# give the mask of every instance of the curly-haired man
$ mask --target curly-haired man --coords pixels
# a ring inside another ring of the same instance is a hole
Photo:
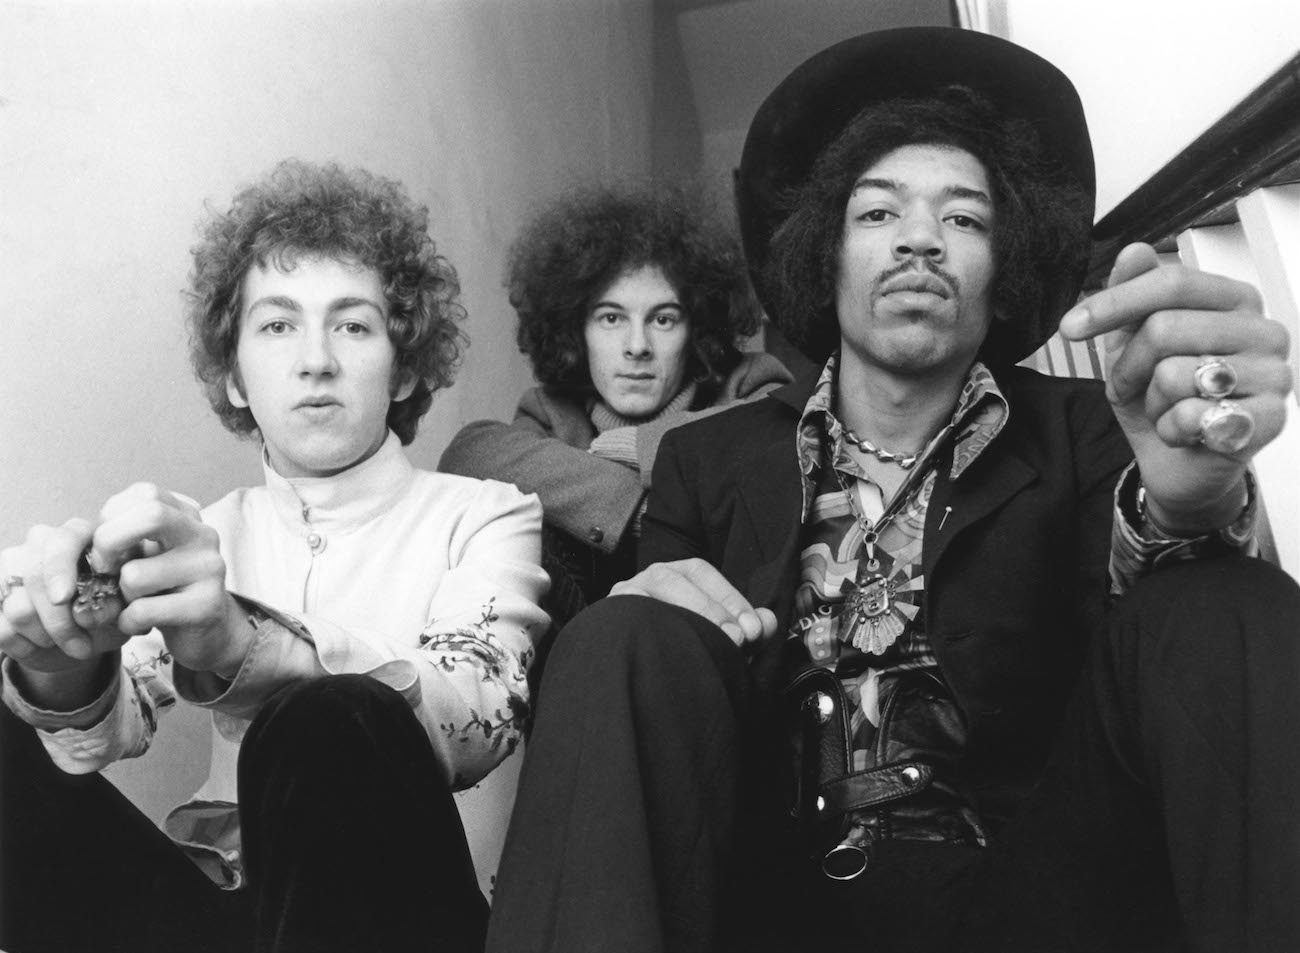
[[[762,104],[750,129],[736,182],[746,255],[767,311],[820,367],[772,394],[670,432],[662,441],[638,549],[643,571],[566,626],[552,651],[495,894],[489,951],[605,949],[982,951],[1289,950],[1300,948],[1300,760],[1290,739],[1300,719],[1299,587],[1277,567],[1251,557],[1255,506],[1248,461],[1282,429],[1290,383],[1285,329],[1262,316],[1258,293],[1245,283],[1160,263],[1149,245],[1120,253],[1108,287],[1077,305],[1093,208],[1094,162],[1081,104],[1068,78],[1040,57],[994,36],[952,29],[903,29],[849,38],[802,63]],[[1059,327],[1074,339],[1107,333],[1107,382],[1047,378],[1018,364]]]
[[[462,342],[456,275],[428,235],[427,216],[396,183],[359,171],[287,160],[208,223],[194,252],[190,315],[193,361],[215,411],[231,431],[260,439],[265,484],[235,491],[206,509],[152,484],[137,484],[109,498],[96,518],[32,528],[23,544],[1,552],[5,777],[25,780],[5,789],[5,947],[9,949],[232,949],[339,949],[472,949],[480,947],[487,913],[453,792],[475,785],[517,746],[527,712],[526,668],[547,618],[538,605],[548,583],[539,566],[541,511],[537,500],[508,485],[414,470],[404,453],[435,390],[450,383]],[[177,699],[212,712],[211,770],[201,789],[163,822],[169,841],[100,778],[74,779],[147,750]]]
[[[438,465],[442,471],[502,479],[540,496],[547,527],[546,556],[556,587],[557,605],[569,609],[604,596],[612,585],[635,572],[636,518],[643,506],[660,439],[670,429],[739,400],[752,399],[792,378],[771,354],[740,352],[740,338],[757,330],[758,320],[737,241],[687,191],[663,188],[597,187],[561,195],[544,206],[525,226],[512,245],[505,280],[518,319],[517,338],[539,385],[524,392],[511,423],[487,420],[470,423],[451,441]],[[565,605],[560,598],[576,587],[578,594]]]

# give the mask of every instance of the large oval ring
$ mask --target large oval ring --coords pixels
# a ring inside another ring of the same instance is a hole
[[[1247,446],[1255,432],[1255,420],[1251,414],[1232,401],[1221,400],[1202,414],[1200,421],[1200,438],[1203,445],[1216,452],[1228,455],[1239,452]]]
[[[18,575],[7,575],[0,579],[0,607],[5,601],[15,588],[23,587],[24,583],[23,577]]]
[[[1238,382],[1238,375],[1232,365],[1223,358],[1210,356],[1202,358],[1194,374],[1194,383],[1197,394],[1202,398],[1208,400],[1222,400],[1228,397],[1234,392]]]

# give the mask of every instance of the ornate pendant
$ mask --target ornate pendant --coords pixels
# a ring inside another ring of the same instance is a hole
[[[841,626],[841,639],[863,652],[879,655],[894,643],[905,627],[905,621],[896,617],[892,610],[894,606],[894,592],[890,580],[879,572],[868,572],[860,577],[848,592],[845,600]]]
[[[846,605],[855,614],[859,622],[865,622],[878,617],[889,611],[892,603],[892,596],[887,579],[877,571],[859,581],[850,595]]]

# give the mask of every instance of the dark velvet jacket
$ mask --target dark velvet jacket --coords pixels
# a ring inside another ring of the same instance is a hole
[[[1090,639],[1106,617],[1114,486],[1132,454],[1098,382],[1049,377],[1017,366],[994,373],[1011,410],[1005,428],[958,480],[951,480],[951,450],[942,461],[928,510],[923,542],[924,593],[922,617],[940,666],[969,725],[969,741],[963,764],[964,786],[987,822],[996,827],[1016,809],[1039,774]],[[801,536],[801,483],[796,453],[796,425],[817,381],[816,371],[766,397],[670,432],[660,447],[639,552],[641,565],[698,556],[716,566],[754,605],[771,607],[781,624],[777,637],[756,649],[750,663],[760,690],[778,688],[780,661],[798,579]]]

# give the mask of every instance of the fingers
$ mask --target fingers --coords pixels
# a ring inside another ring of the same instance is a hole
[[[1261,355],[1241,353],[1230,356],[1230,360],[1216,355],[1197,356],[1177,355],[1161,359],[1156,363],[1144,396],[1146,415],[1155,422],[1181,402],[1191,401],[1192,405],[1184,412],[1198,416],[1217,402],[1216,396],[1202,394],[1197,388],[1197,372],[1207,360],[1223,360],[1235,377],[1235,382],[1225,396],[1237,401],[1256,396],[1271,398],[1284,396],[1292,387],[1292,375],[1288,364]]]
[[[184,545],[208,533],[194,504],[153,484],[137,483],[108,500],[100,512],[101,523],[96,529],[91,557],[102,572],[117,572],[127,561]]]
[[[1154,434],[1169,449],[1205,445],[1205,460],[1215,454],[1241,464],[1279,434],[1285,423],[1285,400],[1294,382],[1287,359],[1288,337],[1284,326],[1264,317],[1259,293],[1250,284],[1184,267],[1160,265],[1151,246],[1131,245],[1118,256],[1108,287],[1070,311],[1062,320],[1061,331],[1067,337],[1079,339],[1106,333],[1107,394],[1136,452],[1139,442]],[[1228,365],[1214,382],[1198,381],[1198,368],[1208,360]],[[1214,433],[1206,440],[1208,425]]]
[[[1149,246],[1128,246],[1118,260],[1111,285],[1070,310],[1062,319],[1060,330],[1065,337],[1075,340],[1086,339],[1142,322],[1157,312],[1170,310],[1241,311],[1259,314],[1261,310],[1259,294],[1253,286],[1229,278],[1175,265],[1155,267],[1154,253]]]
[[[1213,447],[1222,456],[1246,462],[1261,448],[1277,437],[1285,423],[1285,398],[1274,395],[1265,396],[1245,399],[1233,399],[1226,403],[1234,412],[1248,414],[1253,427],[1248,438],[1240,447],[1223,449]],[[1206,414],[1222,406],[1217,402],[1197,398],[1179,402],[1154,421],[1157,434],[1166,445],[1173,447],[1191,447],[1204,443],[1209,447],[1210,441],[1203,439],[1206,432]]]
[[[1159,267],[1160,263],[1159,257],[1154,248],[1146,243],[1134,243],[1123,248],[1117,256],[1106,283],[1106,287],[1109,288],[1132,279],[1143,273]]]
[[[70,520],[61,527],[33,526],[23,544],[0,553],[0,570],[23,581],[13,588],[0,609],[0,650],[47,672],[66,666],[66,660],[83,660],[118,647],[127,635],[145,633],[167,608],[186,619],[196,611],[188,603],[219,603],[208,590],[219,588],[224,597],[224,568],[216,532],[201,522],[194,503],[142,482],[114,496],[104,505],[98,526],[84,519]],[[77,599],[77,567],[84,552],[97,572],[121,572],[121,592],[126,602],[199,584],[186,598],[162,604],[145,604],[132,611],[119,598]]]
[[[91,638],[74,617],[72,602],[76,592],[75,584],[77,563],[91,536],[91,526],[86,520],[69,520],[63,527],[36,526],[29,530],[23,546],[5,550],[0,561],[6,576],[20,577],[23,585],[14,587],[4,601],[3,614],[6,621],[7,651],[19,658],[29,657],[38,650],[54,648],[71,659],[86,659],[94,652]]]
[[[116,622],[123,633],[134,635],[146,633],[154,628],[169,630],[207,625],[225,598],[225,565],[217,547],[215,530],[210,545],[178,548],[130,561],[121,570],[121,589],[128,603]]]
[[[700,559],[689,559],[676,562],[652,565],[634,577],[613,587],[610,595],[629,594],[645,595],[695,612],[716,624],[738,645],[775,634],[778,622],[769,608],[755,610],[744,597],[715,567]]]
[[[1196,393],[1194,374],[1202,359],[1211,356],[1227,360],[1237,374],[1236,393],[1248,394],[1290,389],[1289,374],[1286,358],[1288,340],[1284,326],[1257,314],[1172,311],[1154,313],[1129,339],[1121,352],[1113,356],[1108,374],[1108,386],[1113,401],[1122,403],[1131,400],[1148,389],[1160,374],[1167,384],[1175,381],[1175,389]],[[1161,368],[1161,364],[1170,358],[1182,358],[1176,364]]]

